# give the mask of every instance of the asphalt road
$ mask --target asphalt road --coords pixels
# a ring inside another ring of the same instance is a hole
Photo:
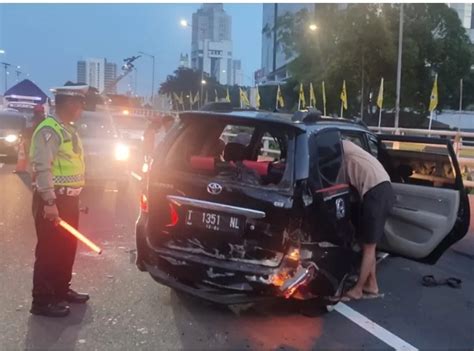
[[[52,319],[29,315],[33,259],[36,238],[31,213],[31,196],[28,177],[12,174],[13,165],[2,165],[0,161],[0,350],[117,350],[220,349],[253,350],[364,349],[474,349],[474,232],[448,251],[436,266],[426,266],[398,258],[388,258],[379,265],[379,279],[385,298],[339,304],[337,310],[314,318],[303,317],[292,305],[280,304],[243,309],[219,307],[176,293],[156,283],[145,273],[138,272],[133,263],[134,237],[134,225],[138,210],[138,182],[131,177],[132,185],[126,194],[115,192],[112,187],[101,193],[87,188],[81,202],[89,207],[89,214],[81,217],[81,230],[101,245],[105,252],[99,257],[80,246],[76,259],[73,286],[76,290],[89,292],[92,300],[86,305],[73,305],[71,315],[63,319]],[[438,278],[457,277],[463,280],[462,289],[453,289],[446,286],[427,288],[420,284],[421,276],[432,273]]]

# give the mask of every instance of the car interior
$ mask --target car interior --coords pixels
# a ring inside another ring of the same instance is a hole
[[[391,177],[392,185],[396,200],[385,226],[385,234],[379,246],[380,249],[400,254],[415,259],[423,259],[431,254],[446,236],[450,234],[456,222],[461,202],[461,193],[457,186],[456,178],[460,176],[456,171],[446,145],[428,145],[424,143],[408,142],[380,141],[378,149],[367,148],[362,137],[355,143],[365,148],[380,160]],[[353,141],[356,137],[352,136],[349,140]]]
[[[171,148],[164,163],[171,167],[182,171],[212,176],[239,175],[242,181],[247,181],[261,185],[274,185],[279,184],[285,171],[285,162],[288,136],[285,131],[269,130],[256,126],[231,123],[222,123],[202,124],[190,123]]]

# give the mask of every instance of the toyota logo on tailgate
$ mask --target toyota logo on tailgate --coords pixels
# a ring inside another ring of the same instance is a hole
[[[212,194],[213,195],[217,195],[221,193],[223,189],[221,185],[213,182],[208,184],[207,189],[208,193]]]

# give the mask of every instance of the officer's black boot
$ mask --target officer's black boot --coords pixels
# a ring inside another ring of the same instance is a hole
[[[33,303],[29,313],[31,313],[35,315],[39,315],[49,317],[66,317],[70,312],[69,306],[65,306],[57,304],[58,303],[41,304]]]
[[[71,303],[80,303],[78,304],[86,303],[89,299],[90,298],[88,294],[84,293],[79,293],[69,288],[64,297],[64,300]]]

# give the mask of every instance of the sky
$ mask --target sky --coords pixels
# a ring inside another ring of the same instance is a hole
[[[89,57],[100,58],[104,57],[120,66],[123,59],[143,51],[155,55],[156,67],[155,89],[178,67],[180,53],[190,53],[191,39],[191,28],[181,28],[179,24],[180,19],[186,19],[191,24],[192,14],[202,5],[198,3],[190,4],[5,4],[0,4],[0,49],[4,50],[6,54],[0,54],[0,62],[8,62],[15,66],[19,65],[22,72],[20,80],[28,77],[46,92],[52,87],[64,84],[68,80],[76,81],[77,61]],[[260,68],[262,15],[262,4],[235,4],[226,3],[223,8],[232,18],[233,59],[241,59],[245,84],[251,84],[254,71]],[[120,92],[124,92],[129,83],[136,83],[138,95],[151,96],[152,59],[144,56],[135,62],[138,72],[136,79],[127,77],[119,87]],[[9,88],[16,80],[16,74],[12,68],[7,80]],[[4,91],[4,68],[0,65],[0,92]]]

